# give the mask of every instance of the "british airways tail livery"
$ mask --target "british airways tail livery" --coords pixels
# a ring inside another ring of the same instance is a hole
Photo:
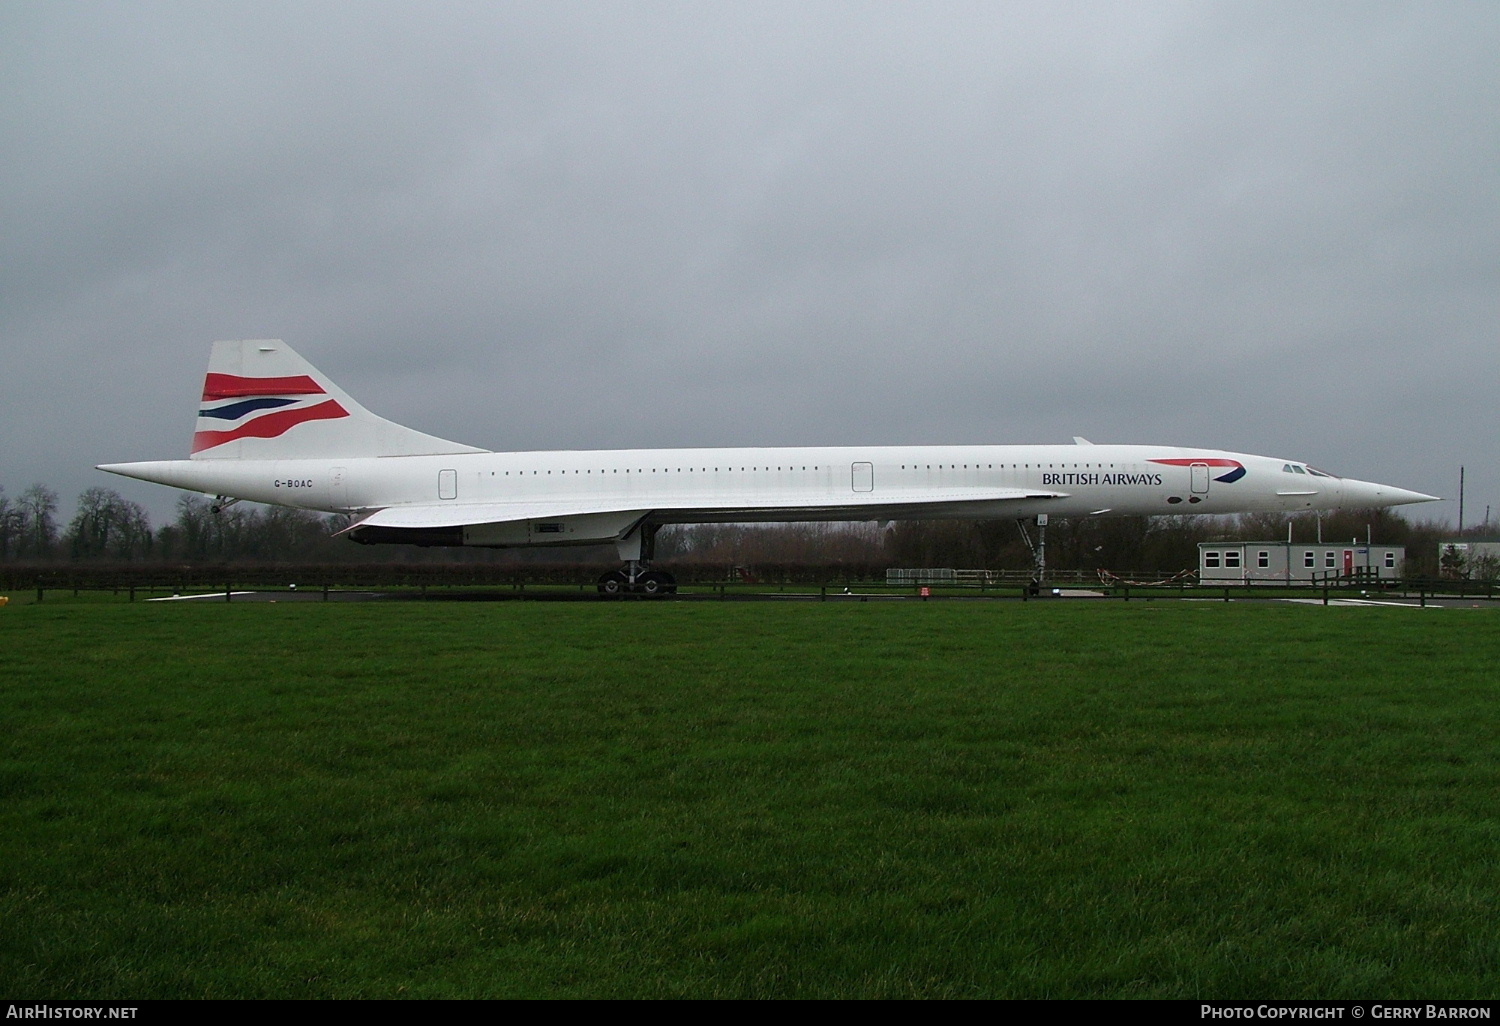
[[[480,453],[484,450],[446,441],[398,425],[371,414],[281,341],[217,341],[212,348],[191,451],[192,460],[272,460],[433,455],[455,453]]]
[[[347,533],[357,542],[499,547],[615,543],[626,567],[600,578],[601,591],[672,589],[671,576],[647,569],[657,528],[670,523],[1028,518],[1041,514],[1072,516],[1210,514],[1379,507],[1435,500],[1435,496],[1331,475],[1301,461],[1194,448],[1093,444],[1077,437],[1073,445],[916,446],[492,452],[414,431],[370,413],[278,339],[215,342],[188,460],[100,465],[107,472],[208,494],[357,516]]]

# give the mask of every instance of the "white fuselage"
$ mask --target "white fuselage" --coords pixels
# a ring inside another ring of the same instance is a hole
[[[1044,512],[1060,515],[1143,515],[1318,510],[1346,506],[1380,506],[1418,500],[1417,493],[1320,474],[1295,461],[1201,449],[1134,445],[1000,445],[551,451],[337,459],[169,461],[115,465],[111,471],[201,492],[316,510],[353,513],[406,506],[579,502],[651,511],[657,522],[1009,517]],[[1236,481],[1221,482],[1226,466],[1185,465],[1189,461],[1230,461],[1245,468]],[[1036,497],[983,498],[996,490],[1026,490]]]
[[[280,339],[215,341],[195,423],[190,460],[104,465],[109,472],[209,494],[359,516],[346,531],[359,542],[487,546],[617,544],[622,560],[639,565],[657,526],[670,523],[758,521],[854,521],[944,518],[993,519],[1045,514],[1107,516],[1321,510],[1344,506],[1386,506],[1432,499],[1414,492],[1334,477],[1294,461],[1201,449],[1132,445],[1050,445],[837,447],[490,452],[407,428],[369,412]]]

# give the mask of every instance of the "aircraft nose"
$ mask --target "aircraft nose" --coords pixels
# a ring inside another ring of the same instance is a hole
[[[1439,497],[1382,484],[1348,479],[1344,479],[1342,483],[1343,505],[1347,507],[1383,507],[1420,502],[1441,501]]]

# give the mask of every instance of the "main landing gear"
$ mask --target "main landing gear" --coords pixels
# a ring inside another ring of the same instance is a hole
[[[660,525],[642,522],[617,542],[619,553],[625,564],[624,568],[606,573],[598,579],[597,587],[599,594],[610,597],[619,597],[632,594],[647,597],[659,597],[676,593],[678,587],[674,576],[670,573],[648,569],[654,550],[654,537]]]
[[[634,565],[620,570],[611,571],[601,576],[598,581],[598,592],[602,595],[614,597],[630,594],[636,594],[648,597],[656,597],[677,593],[677,582],[672,574],[660,571],[642,571],[640,561],[633,561]]]

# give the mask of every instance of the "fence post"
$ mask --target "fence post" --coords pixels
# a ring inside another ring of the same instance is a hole
[[[135,595],[136,587],[133,581],[129,586],[129,602],[133,603],[135,600]]]
[[[42,579],[39,576],[36,580],[37,602],[40,603],[44,601],[44,591]]]
[[[226,602],[232,601],[232,582],[226,580],[225,593],[225,598]]]

